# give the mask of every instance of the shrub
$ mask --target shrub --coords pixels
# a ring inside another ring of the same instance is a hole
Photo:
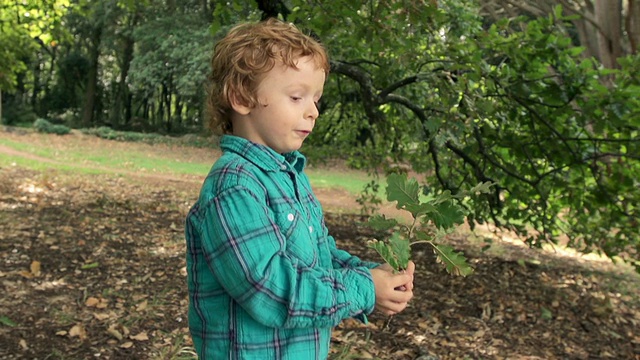
[[[71,129],[66,126],[57,124],[55,125],[45,119],[39,118],[34,122],[33,126],[38,132],[51,134],[64,135],[70,133]]]
[[[31,124],[37,119],[37,115],[33,111],[30,106],[21,104],[14,100],[8,100],[3,108],[2,120],[1,118],[0,120],[3,125],[18,126],[27,127]]]

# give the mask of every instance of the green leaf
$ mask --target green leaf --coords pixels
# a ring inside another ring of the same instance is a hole
[[[13,327],[17,326],[17,323],[16,323],[12,320],[6,316],[0,316],[0,324],[7,325],[5,326]]]
[[[393,219],[388,219],[383,215],[375,215],[370,217],[367,224],[370,227],[375,230],[385,231],[389,230],[393,228],[398,224],[397,220]]]
[[[464,223],[464,213],[462,208],[451,201],[442,203],[435,206],[435,211],[426,214],[425,217],[433,222],[436,227],[444,229],[448,229],[453,227],[455,225]]]
[[[409,239],[404,238],[398,233],[394,233],[389,241],[391,248],[392,252],[394,253],[397,260],[398,266],[397,270],[403,270],[407,268],[411,256],[410,243]]]
[[[445,245],[433,245],[436,256],[437,262],[444,264],[446,271],[450,274],[462,276],[468,276],[473,272],[473,268],[466,262],[466,258],[460,253],[454,251],[452,247]]]
[[[394,270],[399,271],[406,269],[410,258],[410,241],[404,238],[398,233],[393,233],[388,242],[377,240],[371,240],[368,244],[369,247],[375,250],[380,254],[384,261],[390,265]]]
[[[553,313],[548,309],[544,307],[541,307],[541,318],[545,320],[552,320],[553,318]]]
[[[82,265],[81,268],[83,270],[93,269],[98,267],[99,265],[98,261],[93,263],[90,263]]]
[[[400,209],[404,208],[408,205],[415,205],[419,204],[419,184],[414,178],[407,180],[407,174],[391,174],[387,179],[387,185],[386,189],[387,195],[387,200],[391,202],[393,201],[397,201],[397,208]]]
[[[474,194],[474,195],[491,193],[491,189],[495,184],[491,182],[487,181],[488,182],[482,182],[471,188],[468,192],[470,194]]]
[[[432,204],[428,203],[422,203],[418,204],[410,204],[405,207],[405,210],[409,211],[413,216],[415,218],[419,217],[421,215],[433,212],[436,212],[437,210]]]
[[[368,247],[373,249],[377,251],[385,262],[389,264],[394,270],[399,270],[398,262],[395,256],[392,251],[391,247],[386,243],[382,241],[378,240],[372,240],[368,242]]]

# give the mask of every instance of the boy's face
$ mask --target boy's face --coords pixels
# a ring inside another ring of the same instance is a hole
[[[317,103],[322,95],[325,78],[325,74],[323,70],[317,67],[311,57],[301,57],[297,63],[297,69],[288,67],[282,64],[277,64],[272,70],[265,74],[257,89],[257,97],[259,104],[253,108],[247,110],[245,128],[242,134],[236,134],[244,137],[253,142],[268,146],[279,153],[286,153],[299,149],[306,138],[313,130],[318,113]]]

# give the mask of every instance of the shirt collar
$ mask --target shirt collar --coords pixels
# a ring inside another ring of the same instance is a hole
[[[220,147],[223,152],[227,151],[235,153],[241,156],[265,171],[275,171],[295,169],[298,172],[302,172],[306,164],[306,158],[299,151],[295,151],[283,154],[280,154],[267,146],[254,143],[244,138],[232,135],[223,135],[220,141]]]

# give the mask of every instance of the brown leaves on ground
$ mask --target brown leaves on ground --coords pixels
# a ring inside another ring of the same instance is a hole
[[[0,169],[0,326],[0,358],[194,359],[187,327],[187,301],[183,230],[183,220],[200,184],[145,180],[144,184],[127,182],[124,178],[94,175],[76,176],[37,172],[12,167]],[[335,329],[332,344],[332,359],[640,359],[640,314],[638,310],[638,278],[634,274],[610,272],[593,264],[581,264],[549,257],[534,261],[521,261],[535,256],[518,247],[516,256],[497,256],[465,248],[466,240],[451,238],[451,244],[465,251],[477,272],[468,278],[449,277],[436,265],[428,248],[414,250],[414,261],[418,264],[414,300],[408,310],[394,318],[388,330],[383,330],[384,317],[372,314],[368,326],[349,319]],[[377,256],[363,245],[373,235],[359,225],[360,217],[328,212],[327,221],[340,246],[365,258],[377,260]]]
[[[125,184],[122,179],[91,176],[58,177],[16,168],[0,169],[0,182],[3,188],[0,197],[0,277],[1,285],[0,316],[7,321],[0,322],[0,355],[10,355],[27,358],[120,358],[124,359],[171,358],[180,354],[190,356],[186,316],[187,303],[183,236],[180,227],[187,205],[184,199],[174,198],[178,193],[169,188]]]

